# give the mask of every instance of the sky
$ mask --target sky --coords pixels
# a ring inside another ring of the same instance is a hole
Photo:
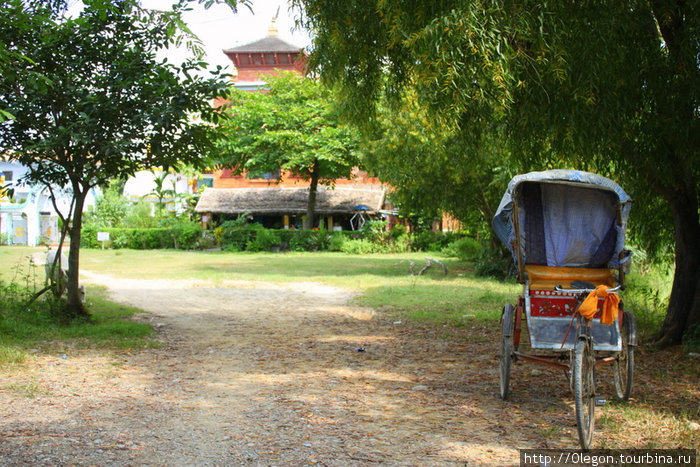
[[[207,10],[202,6],[192,1],[193,11],[185,13],[184,19],[190,28],[202,41],[210,67],[215,68],[217,64],[226,67],[226,72],[232,72],[231,62],[222,50],[249,43],[262,38],[268,34],[268,27],[279,9],[277,20],[278,37],[291,44],[301,47],[308,47],[312,41],[306,31],[295,30],[295,12],[290,11],[289,1],[285,0],[252,0],[252,12],[246,6],[239,6],[238,11],[235,15],[227,5],[214,5]],[[142,0],[142,7],[169,10],[173,0]],[[188,52],[169,51],[168,55],[169,61],[177,64],[182,60],[178,58]]]

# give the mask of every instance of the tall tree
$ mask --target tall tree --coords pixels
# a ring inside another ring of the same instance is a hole
[[[332,185],[335,179],[351,177],[353,168],[360,164],[357,133],[349,126],[341,124],[331,93],[316,81],[293,72],[283,72],[276,76],[266,76],[268,91],[256,93],[233,90],[226,110],[227,120],[221,124],[226,137],[221,140],[219,154],[214,162],[219,165],[232,168],[237,172],[255,176],[267,173],[279,173],[280,178],[286,170],[310,182],[305,228],[309,229],[314,226],[316,192],[319,183]]]
[[[437,118],[455,122],[469,135],[489,132],[494,137],[482,140],[499,142],[517,159],[536,166],[558,159],[579,167],[583,159],[585,165],[619,180],[639,201],[633,210],[634,222],[645,224],[636,232],[650,246],[672,228],[676,268],[666,319],[656,341],[662,346],[680,342],[685,331],[700,326],[700,228],[698,212],[700,115],[698,110],[700,89],[699,53],[700,4],[683,0],[658,1],[654,0],[572,2],[568,1],[450,0],[436,2],[425,0],[369,1],[347,0],[295,0],[306,12],[305,22],[316,36],[310,65],[322,70],[325,81],[342,84],[346,101],[358,120],[370,121],[380,94],[396,95],[398,90],[414,86],[420,102],[433,110]]]
[[[173,165],[178,159],[198,164],[202,155],[213,147],[214,127],[194,122],[192,117],[199,114],[205,121],[218,118],[210,104],[212,98],[224,92],[224,80],[202,78],[192,73],[203,64],[191,59],[178,68],[156,58],[156,53],[182,37],[178,34],[179,12],[161,13],[143,10],[135,0],[115,2],[104,0],[85,1],[85,7],[78,17],[70,18],[62,16],[64,2],[10,0],[0,5],[0,48],[25,58],[22,65],[12,67],[0,76],[0,107],[12,115],[12,119],[0,125],[0,149],[29,168],[27,180],[52,186],[68,187],[73,196],[71,213],[61,213],[71,239],[66,312],[73,316],[87,316],[78,291],[79,252],[84,201],[90,189],[116,176],[127,176],[142,168]],[[174,7],[182,11],[186,2],[182,1]]]

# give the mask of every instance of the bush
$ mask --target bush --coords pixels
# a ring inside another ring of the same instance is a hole
[[[451,243],[442,250],[447,255],[457,257],[460,261],[471,262],[479,259],[482,254],[483,248],[480,242],[473,238],[469,237],[463,237]]]
[[[349,239],[342,243],[341,250],[342,252],[350,254],[365,254],[376,253],[380,252],[381,248],[382,247],[367,239]]]
[[[311,230],[295,230],[292,237],[290,239],[288,245],[289,250],[294,251],[318,251],[320,243],[319,238],[319,231]],[[326,234],[325,230],[323,233]]]
[[[280,235],[278,235],[275,231],[266,229],[258,229],[254,238],[248,241],[246,245],[246,249],[251,252],[268,251],[272,250],[272,248],[279,245],[281,241]]]
[[[198,248],[203,234],[202,228],[199,224],[191,222],[182,222],[170,229],[174,240],[174,247],[177,249],[192,250]]]
[[[396,240],[407,235],[407,227],[401,224],[397,224],[389,231],[390,237]]]
[[[161,249],[168,248],[193,249],[197,246],[202,234],[202,230],[198,225],[189,223],[182,223],[169,227],[135,229],[129,228],[115,228],[99,229],[93,225],[83,228],[81,236],[81,248],[102,248],[101,242],[97,242],[97,231],[109,232],[110,238],[106,246],[116,249],[126,248],[133,249]]]
[[[387,224],[385,221],[373,220],[365,222],[365,223],[360,230],[360,236],[365,239],[376,242],[382,242],[388,237],[388,233],[384,230]]]
[[[411,237],[410,244],[411,242],[411,250],[416,251],[441,251],[457,238],[458,238],[458,234],[451,232],[437,232],[426,230],[414,233]]]
[[[254,223],[249,223],[246,215],[242,215],[238,219],[224,222],[215,231],[216,236],[223,250],[228,251],[244,251],[249,243],[257,237],[257,231],[263,229],[261,225]]]
[[[331,251],[338,252],[342,251],[343,246],[347,239],[345,235],[338,232],[334,232],[330,237],[328,244],[328,250]]]

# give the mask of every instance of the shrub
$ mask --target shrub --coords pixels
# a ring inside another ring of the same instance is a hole
[[[387,224],[385,221],[373,220],[365,222],[365,223],[360,230],[360,234],[362,238],[372,241],[379,242],[383,242],[388,235],[384,230]]]
[[[435,232],[428,230],[424,230],[414,233],[411,237],[411,249],[414,251],[440,251],[446,246],[447,242],[446,243],[441,232]]]
[[[395,240],[399,240],[398,239],[407,235],[407,227],[401,224],[397,224],[393,226],[393,227],[389,232],[390,236]]]
[[[242,215],[237,219],[224,222],[215,231],[222,248],[226,251],[244,251],[249,243],[257,237],[257,231],[262,230],[262,226],[256,223],[248,223],[248,215]]]
[[[94,224],[99,227],[105,228],[110,227],[119,227],[124,226],[123,222],[131,208],[129,200],[122,196],[123,183],[118,180],[113,180],[97,200],[95,208],[84,222]]]
[[[341,251],[345,253],[352,254],[364,254],[377,253],[380,248],[378,245],[367,239],[351,239],[344,241],[341,247]]]
[[[274,247],[279,245],[281,241],[280,235],[275,232],[275,231],[267,229],[258,229],[254,238],[248,241],[246,245],[246,249],[253,252],[266,251],[270,251]]]
[[[158,249],[169,248],[192,249],[196,247],[203,231],[198,225],[184,222],[170,227],[135,229],[131,228],[117,228],[99,229],[94,226],[87,226],[82,230],[81,241],[81,248],[101,248],[101,242],[97,242],[97,231],[103,231],[109,233],[110,239],[107,246],[116,249],[126,248],[133,249]]]
[[[321,242],[319,239],[320,232],[327,236],[327,232],[314,230],[295,230],[289,241],[288,248],[292,251],[319,251]]]
[[[343,246],[347,239],[345,235],[338,232],[331,235],[328,244],[328,250],[336,252],[342,251]]]
[[[480,242],[473,238],[469,237],[463,237],[451,243],[442,250],[447,255],[457,257],[460,261],[471,262],[477,260],[482,254],[483,247]]]

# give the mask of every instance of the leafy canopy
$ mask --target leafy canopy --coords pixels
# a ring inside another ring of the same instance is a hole
[[[309,181],[316,177],[321,183],[332,184],[335,179],[350,176],[353,168],[359,164],[358,137],[354,129],[341,123],[330,92],[316,81],[293,72],[283,72],[275,76],[266,76],[267,90],[263,92],[232,91],[226,111],[227,119],[220,125],[226,137],[221,141],[218,156],[214,163],[232,168],[238,173],[246,173],[251,177],[278,171],[288,171]]]
[[[662,342],[678,342],[684,331],[700,324],[700,301],[695,299],[700,281],[700,223],[697,204],[700,193],[700,59],[700,3],[677,0],[636,0],[625,2],[518,1],[422,0],[295,0],[306,12],[305,25],[316,34],[310,63],[328,83],[341,86],[347,111],[362,125],[373,120],[382,97],[397,103],[404,89],[414,89],[417,102],[430,110],[436,120],[455,126],[469,140],[481,146],[476,151],[509,154],[524,168],[554,166],[590,169],[618,180],[637,201],[632,216],[633,236],[653,253],[674,248],[676,270]]]
[[[118,176],[125,177],[142,168],[174,165],[178,160],[200,165],[203,155],[214,147],[216,128],[203,122],[218,120],[218,115],[210,105],[211,99],[224,93],[225,85],[218,70],[207,80],[195,72],[205,65],[196,56],[177,67],[155,57],[156,53],[190,36],[179,29],[181,11],[188,2],[180,0],[173,12],[155,12],[142,9],[137,1],[85,0],[85,7],[76,18],[64,16],[66,3],[62,1],[33,1],[11,0],[0,4],[0,56],[3,60],[0,76],[0,107],[8,119],[0,125],[0,150],[28,167],[26,180],[52,187],[69,187],[73,196],[70,213],[59,213],[71,238],[69,261],[67,314],[86,315],[78,291],[79,250],[84,200],[89,190]],[[18,59],[7,63],[7,57]]]

